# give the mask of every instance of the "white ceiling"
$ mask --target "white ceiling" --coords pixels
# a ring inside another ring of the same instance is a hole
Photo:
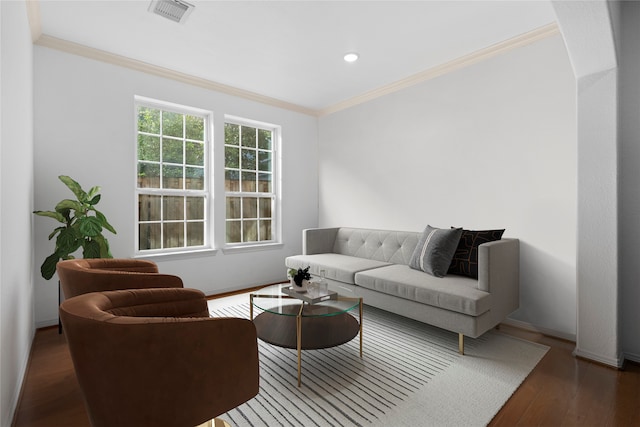
[[[320,110],[543,26],[556,21],[553,7],[548,0],[528,1],[265,1],[188,1],[196,6],[185,22],[178,24],[147,11],[150,1],[74,1],[40,0],[41,29],[44,34],[280,100],[314,110]],[[352,64],[345,63],[342,58],[347,51],[358,51],[361,60]]]

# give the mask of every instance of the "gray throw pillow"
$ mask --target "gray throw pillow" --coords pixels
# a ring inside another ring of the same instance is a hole
[[[444,277],[448,270],[462,234],[462,228],[446,229],[435,228],[427,225],[410,260],[409,266],[414,269],[423,271],[436,277]]]

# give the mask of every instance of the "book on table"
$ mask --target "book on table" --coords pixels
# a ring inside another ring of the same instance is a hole
[[[310,304],[313,304],[329,300],[335,300],[338,296],[337,292],[325,289],[320,289],[318,285],[307,289],[306,292],[298,292],[290,286],[281,288],[282,292],[294,298],[299,299]]]

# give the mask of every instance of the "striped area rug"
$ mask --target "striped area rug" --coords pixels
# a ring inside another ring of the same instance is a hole
[[[359,357],[358,339],[334,348],[318,350],[302,350],[302,386],[297,388],[297,354],[295,350],[281,348],[259,341],[260,378],[260,392],[255,398],[219,417],[235,427],[257,426],[439,426],[486,425],[493,417],[546,352],[547,348],[492,331],[477,339],[465,339],[465,357],[457,353],[458,335],[365,305],[363,328],[363,359]],[[249,307],[247,303],[213,310],[212,316],[248,317]]]

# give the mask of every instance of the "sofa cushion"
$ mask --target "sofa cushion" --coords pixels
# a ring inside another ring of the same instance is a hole
[[[303,255],[299,255],[287,257],[284,264],[289,268],[303,268],[310,267],[310,273],[319,277],[320,270],[325,270],[327,279],[339,281],[344,283],[355,284],[355,274],[362,271],[389,265],[390,263],[351,256],[332,253],[324,253],[326,254]]]
[[[478,246],[484,243],[500,240],[505,230],[500,228],[499,230],[463,230],[457,247],[448,270],[448,274],[453,274],[471,277],[477,279],[478,277]]]
[[[409,264],[411,268],[423,271],[437,277],[444,277],[449,269],[452,259],[458,245],[462,232],[462,228],[443,229],[435,228],[427,225],[414,251]]]
[[[489,310],[492,304],[492,297],[490,293],[477,289],[477,281],[468,277],[456,276],[449,276],[445,279],[435,277],[418,270],[412,269],[405,265],[397,265],[397,264],[359,272],[355,276],[356,285],[372,290],[433,306],[473,316],[477,316]]]

